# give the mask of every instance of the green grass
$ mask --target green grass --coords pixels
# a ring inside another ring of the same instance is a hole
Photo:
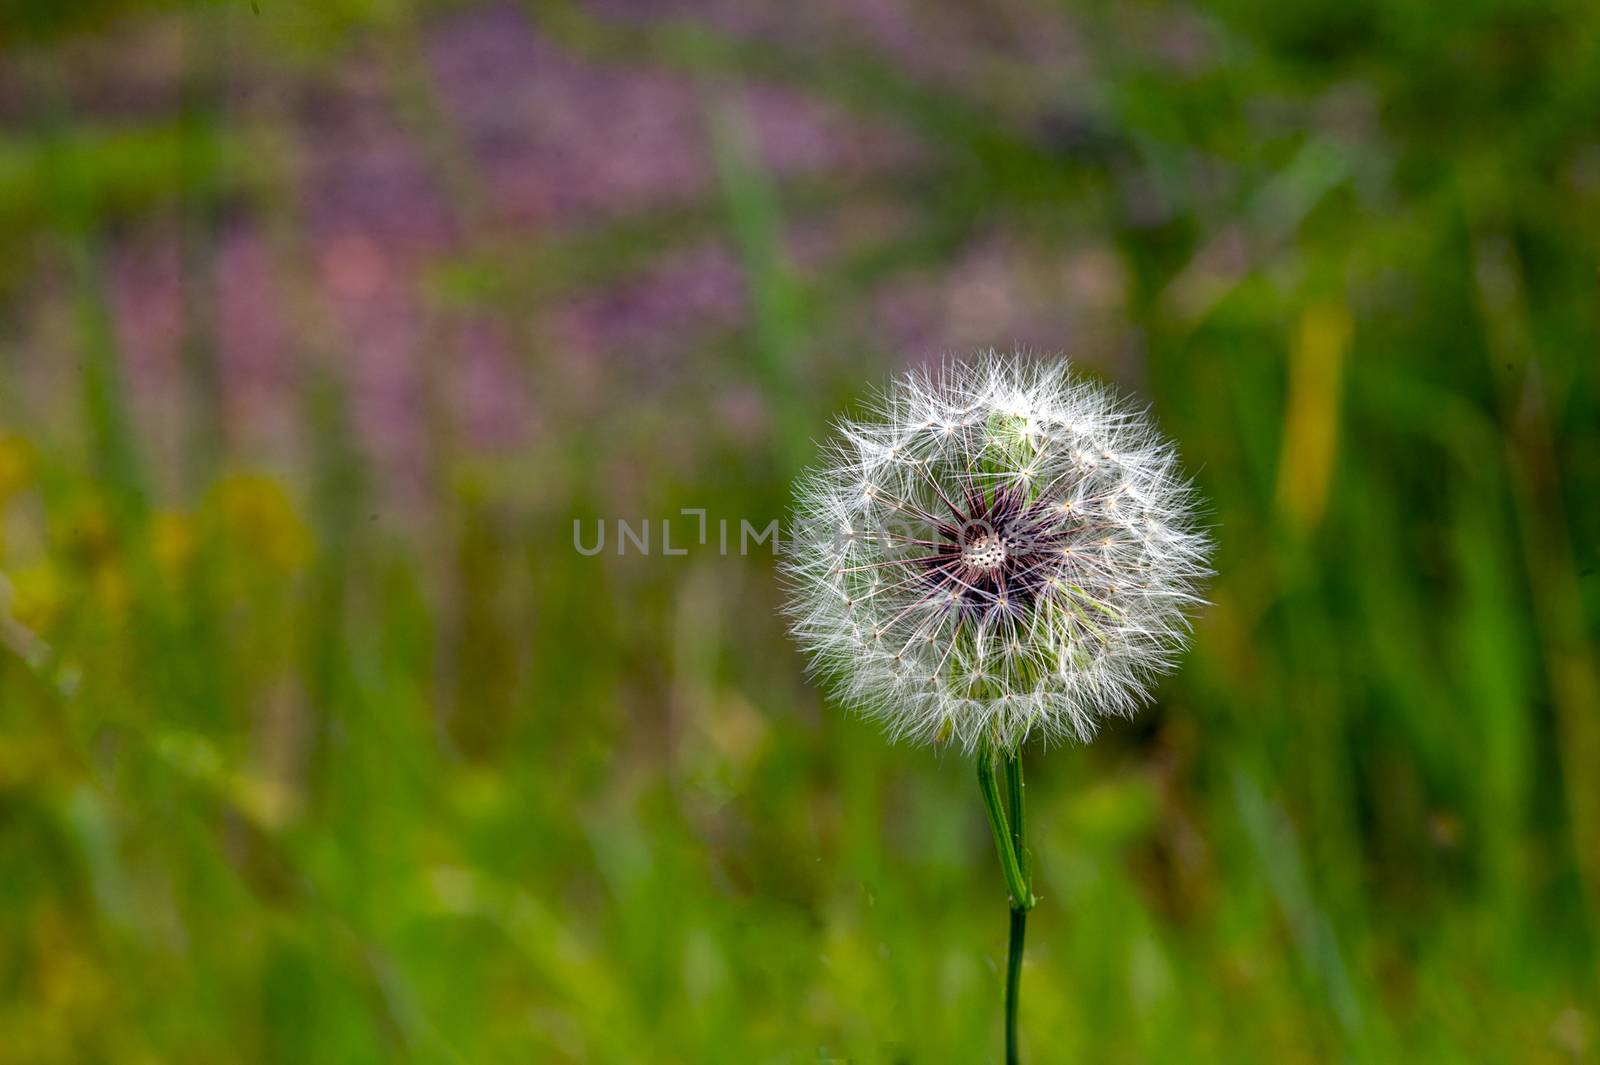
[[[1023,69],[1010,80],[937,87],[826,39],[755,46],[693,20],[622,28],[570,4],[526,10],[574,58],[679,71],[700,91],[717,187],[704,199],[514,246],[482,221],[484,186],[419,58],[433,9],[373,15],[358,4],[284,27],[240,9],[225,18],[231,48],[310,80],[372,34],[404,72],[395,106],[435,176],[471,220],[461,248],[423,280],[430,315],[491,314],[510,327],[553,429],[517,456],[474,455],[445,415],[429,428],[428,503],[396,505],[357,432],[297,193],[297,134],[282,113],[137,117],[112,130],[45,93],[36,124],[0,138],[0,230],[60,268],[70,326],[43,404],[13,349],[0,356],[0,1061],[974,1062],[999,1060],[1006,896],[969,761],[896,747],[819,698],[784,635],[771,557],[577,555],[572,519],[671,517],[684,505],[764,526],[832,413],[881,380],[898,356],[861,324],[878,285],[942,272],[976,235],[998,231],[1047,264],[1087,246],[1110,249],[1126,283],[1116,351],[1090,361],[1152,404],[1212,507],[1219,569],[1190,654],[1150,712],[1085,748],[1027,752],[1034,889],[1022,1007],[1025,1061],[1572,1063],[1600,1047],[1600,369],[1594,251],[1600,244],[1600,13],[1577,3],[1291,7],[1230,0],[1211,14],[1212,56],[1192,69],[1161,62],[1147,44],[1168,7],[1088,5],[1076,16],[1096,58],[1083,96]],[[189,271],[207,272],[219,204],[261,220],[282,276],[305,398],[286,463],[216,445],[214,312],[192,306],[184,454],[162,452],[132,399],[106,292],[106,251],[129,223],[184,225]],[[572,292],[619,280],[700,239],[725,242],[748,281],[750,320],[705,339],[680,373],[613,383],[596,403],[544,346],[543,317]],[[771,80],[910,131],[922,152],[904,183],[775,179],[752,150],[742,87]],[[814,276],[795,267],[794,234],[845,207],[889,201],[912,219]],[[1089,148],[1049,139],[1038,116],[1089,102],[1102,137]],[[718,398],[735,391],[761,401],[756,430],[722,424]],[[37,38],[10,51],[51,72],[59,46]],[[16,322],[26,270],[0,266]]]

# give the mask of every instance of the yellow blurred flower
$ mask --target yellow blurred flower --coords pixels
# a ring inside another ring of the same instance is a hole
[[[48,632],[59,618],[66,602],[64,583],[59,569],[47,560],[8,573],[12,594],[10,604],[11,616],[25,628],[36,633]]]
[[[112,564],[119,553],[114,518],[105,500],[94,496],[83,496],[66,503],[58,517],[52,521],[60,551],[77,566],[86,571],[91,571],[103,565]]]
[[[1300,531],[1313,530],[1322,519],[1337,460],[1343,368],[1353,326],[1349,311],[1339,304],[1316,304],[1303,314],[1290,362],[1290,387],[1285,417],[1277,485],[1277,505],[1281,513]]]
[[[152,520],[150,537],[152,554],[156,565],[163,579],[169,582],[181,580],[195,555],[196,535],[194,522],[189,515],[180,512],[164,511],[155,515]]]
[[[32,447],[18,435],[0,433],[0,557],[4,556],[12,547],[7,541],[7,524],[4,520],[7,504],[29,486],[34,466]]]
[[[304,568],[311,558],[312,544],[310,533],[282,485],[272,477],[256,474],[232,474],[219,481],[209,495],[206,506],[216,524],[217,533],[229,544],[241,548],[274,576],[292,575]]]
[[[33,466],[33,454],[31,446],[20,437],[13,434],[0,434],[0,506],[27,487],[31,479]]]
[[[98,497],[83,497],[68,505],[58,520],[52,522],[55,528],[59,555],[68,568],[86,583],[92,607],[107,618],[120,619],[129,604],[131,588],[126,563],[120,543],[114,515],[105,499]]]

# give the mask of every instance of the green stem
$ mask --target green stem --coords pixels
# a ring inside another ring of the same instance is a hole
[[[1005,1021],[1006,1065],[1019,1065],[1018,1037],[1018,1016],[1020,976],[1026,926],[1027,909],[1013,908],[1010,912],[1005,1008]]]
[[[1008,821],[994,773],[994,753],[986,744],[978,754],[978,778],[1010,895],[1010,918],[1005,1000],[1006,1065],[1017,1065],[1019,1058],[1017,1033],[1021,965],[1025,936],[1027,912],[1036,902],[1031,890],[1024,839],[1025,815],[1022,769],[1017,753],[1008,753],[1004,760],[1011,817]]]
[[[1020,755],[1014,752],[1005,757],[1005,771],[1011,819],[1011,840],[1028,902],[1024,907],[1013,906],[1010,919],[1005,1007],[1006,1025],[1006,1065],[1017,1065],[1019,1056],[1017,1032],[1021,967],[1024,945],[1027,911],[1035,901],[1031,891],[1031,874],[1025,842],[1025,818],[1024,785]]]
[[[977,770],[980,786],[1010,896],[1012,906],[1025,910],[1031,908],[1034,900],[1022,871],[1002,800],[995,777],[993,752],[986,746],[979,751]]]
[[[1028,889],[1029,908],[1033,902],[1031,892],[1031,874],[1025,843],[1024,783],[1020,756],[1017,752],[1006,755],[1004,762],[1011,822],[1011,839],[1024,886]]]

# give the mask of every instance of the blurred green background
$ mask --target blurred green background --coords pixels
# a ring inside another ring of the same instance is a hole
[[[942,0],[119,3],[2,0],[0,38],[0,1062],[997,1062],[1006,899],[969,762],[891,745],[817,696],[782,630],[772,555],[716,551],[716,523],[772,520],[830,418],[902,365],[981,347],[1059,352],[1151,405],[1198,478],[1221,549],[1193,650],[1152,709],[1086,748],[1028,752],[1037,890],[1023,989],[1024,1056],[1031,1062],[1581,1062],[1600,1056],[1600,6],[1586,0],[1227,0],[1214,4]],[[616,553],[615,519],[652,521],[655,552]],[[611,526],[605,553],[574,551],[573,520]]]

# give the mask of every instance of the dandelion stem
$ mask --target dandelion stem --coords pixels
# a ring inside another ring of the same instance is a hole
[[[1027,909],[1013,908],[1010,912],[1005,1009],[1005,1019],[1006,1065],[1019,1065],[1018,1034],[1018,1013],[1021,966],[1025,935],[1027,915]]]
[[[1005,1007],[1006,1065],[1017,1065],[1019,1058],[1017,1031],[1021,968],[1028,910],[1036,901],[1031,891],[1031,874],[1024,839],[1025,816],[1024,787],[1020,756],[1013,752],[1004,758],[1011,818],[1011,839],[1027,900],[1025,905],[1013,905],[1010,916]]]
[[[1023,833],[1025,821],[1022,771],[1019,756],[1014,752],[1006,754],[1004,761],[1011,815],[1009,822],[994,772],[995,752],[985,743],[978,755],[978,778],[1010,895],[1010,914],[1005,1009],[1006,1065],[1018,1065],[1017,1023],[1021,966],[1027,912],[1035,903],[1028,875]]]
[[[995,777],[993,750],[985,746],[980,751],[978,757],[978,773],[979,783],[991,825],[1012,905],[1026,910],[1033,905],[1033,900],[1022,872],[1003,802]]]
[[[1025,843],[1024,783],[1020,755],[1014,752],[1005,757],[1004,762],[1007,784],[1012,844],[1023,884],[1028,891],[1027,908],[1031,908],[1034,900],[1031,894],[1031,873]]]

